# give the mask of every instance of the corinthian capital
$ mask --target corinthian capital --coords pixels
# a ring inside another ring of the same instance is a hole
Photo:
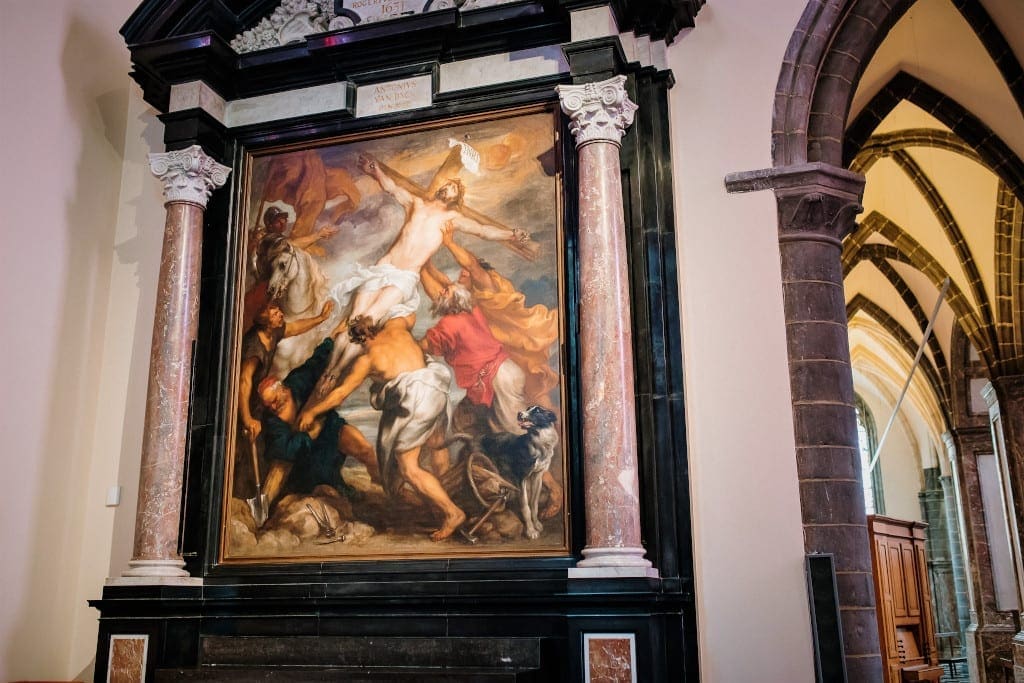
[[[200,146],[194,145],[184,150],[149,154],[150,170],[165,184],[163,189],[166,202],[187,202],[197,204],[205,208],[212,191],[222,186],[226,181],[231,168],[218,163],[204,152]]]
[[[576,139],[577,147],[589,142],[601,141],[619,144],[626,128],[631,124],[638,106],[629,99],[624,87],[626,76],[620,75],[604,81],[579,85],[562,85],[556,86],[563,112],[570,116],[570,131]]]

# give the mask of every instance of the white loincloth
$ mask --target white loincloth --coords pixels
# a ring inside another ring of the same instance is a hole
[[[525,382],[525,374],[520,366],[515,363],[511,358],[507,358],[499,367],[492,380],[493,398],[488,417],[488,424],[493,432],[508,432],[514,434],[521,434],[525,431],[518,424],[518,413],[528,407],[523,389]]]
[[[418,288],[420,282],[419,273],[400,269],[390,264],[378,264],[367,267],[355,264],[331,290],[330,295],[338,302],[340,311],[347,311],[351,300],[357,291],[368,292],[393,287],[402,293],[402,301],[391,308],[386,317],[377,322],[382,323],[392,318],[406,316],[417,312],[420,305],[420,298]]]
[[[377,442],[377,452],[380,470],[386,490],[393,494],[403,482],[397,474],[397,455],[422,446],[438,427],[446,430],[449,423],[449,392],[454,378],[447,366],[433,359],[428,359],[427,367],[404,373],[384,384],[374,384],[371,388],[371,405],[381,411]]]

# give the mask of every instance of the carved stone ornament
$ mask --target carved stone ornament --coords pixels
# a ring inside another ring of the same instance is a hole
[[[577,147],[590,142],[601,141],[619,144],[626,129],[631,125],[638,106],[629,99],[624,86],[627,77],[620,75],[604,81],[579,85],[560,85],[556,87],[563,112],[570,116],[570,130],[576,141]]]
[[[864,210],[858,198],[845,193],[830,193],[819,189],[804,192],[780,194],[777,199],[780,211],[780,233],[782,237],[796,238],[802,235],[816,234],[838,243],[856,228],[856,216]]]
[[[226,181],[231,168],[218,163],[204,152],[200,146],[194,145],[184,150],[149,154],[151,172],[164,182],[164,196],[166,202],[187,202],[200,205],[205,208],[212,191],[222,186]]]
[[[237,35],[230,43],[232,48],[238,53],[245,53],[275,47],[302,40],[305,36],[354,25],[350,18],[347,23],[331,24],[337,19],[341,19],[334,13],[334,0],[284,0],[269,17],[265,17],[255,26]]]
[[[284,0],[270,15],[262,19],[253,27],[238,34],[229,45],[239,54],[267,49],[301,41],[310,35],[417,14],[453,8],[460,8],[466,10],[509,3],[517,0],[387,0],[347,0],[341,11],[336,11],[334,0]]]

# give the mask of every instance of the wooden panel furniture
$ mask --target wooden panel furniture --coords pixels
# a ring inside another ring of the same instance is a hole
[[[905,681],[939,681],[944,670],[939,666],[925,556],[925,524],[879,516],[868,516],[868,523],[871,545],[878,621],[885,678],[885,683],[901,683]]]

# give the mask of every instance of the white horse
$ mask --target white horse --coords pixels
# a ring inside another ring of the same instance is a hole
[[[271,301],[279,305],[287,322],[318,316],[325,302],[330,298],[327,278],[315,260],[305,250],[296,247],[283,237],[271,240],[261,247],[257,272],[264,277],[268,277],[268,295]],[[277,348],[273,363],[272,373],[281,378],[309,358],[315,348],[336,324],[340,313],[337,306],[329,319],[305,333],[282,339]]]

